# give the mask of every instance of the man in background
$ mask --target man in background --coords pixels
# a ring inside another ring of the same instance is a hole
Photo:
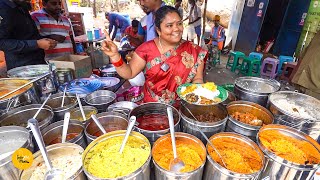
[[[41,64],[45,64],[44,55],[45,57],[44,50],[52,49],[56,46],[57,42],[54,40],[46,38],[42,38],[39,33],[36,26],[29,13],[30,8],[31,10],[31,5],[29,0],[0,0],[0,50],[5,52],[5,57],[7,70],[17,67],[29,65]]]
[[[58,42],[56,47],[52,49],[45,51],[47,61],[48,60],[61,56],[69,55],[74,53],[75,44],[73,38],[73,34],[70,22],[67,17],[64,16],[60,13],[62,12],[61,7],[61,0],[43,0],[43,9],[31,13],[32,18],[35,22],[41,36],[48,38],[53,39]]]
[[[132,23],[132,25],[126,28],[125,33],[125,34],[129,41],[131,46],[136,48],[137,47],[142,43],[138,37],[136,36],[138,36],[137,32],[138,34],[138,29],[139,21],[137,20],[132,20],[131,25]]]
[[[221,50],[223,49],[223,45],[225,38],[225,33],[224,26],[223,28],[220,24],[220,17],[219,15],[215,15],[214,20],[213,18],[214,24],[214,26],[212,28],[210,38],[211,36],[212,41],[212,45],[214,46],[218,46],[218,49]]]
[[[146,41],[147,27],[147,15],[150,13],[146,7],[141,6],[142,10],[147,14],[140,20],[138,27],[138,35],[137,35],[139,39],[142,43]]]
[[[130,20],[122,15],[117,13],[107,12],[105,14],[106,19],[108,19],[109,23],[109,35],[111,35],[112,30],[113,32],[111,39],[112,40],[114,40],[116,36],[119,27],[121,35],[121,37],[123,37],[125,32],[125,29],[131,25],[131,24]]]

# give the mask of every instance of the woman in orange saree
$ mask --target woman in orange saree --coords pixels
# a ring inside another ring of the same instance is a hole
[[[177,87],[182,84],[190,82],[193,83],[203,83],[203,70],[207,51],[189,41],[182,40],[183,27],[182,20],[179,13],[175,8],[168,6],[162,6],[155,14],[155,22],[156,30],[159,36],[153,40],[144,43],[138,47],[134,53],[132,58],[128,64],[123,63],[118,52],[115,44],[107,36],[107,40],[103,42],[102,47],[104,53],[110,56],[111,61],[114,65],[119,75],[126,79],[134,78],[139,72],[144,71],[146,81],[144,85],[144,102],[162,102],[172,104],[178,99],[176,92]]]

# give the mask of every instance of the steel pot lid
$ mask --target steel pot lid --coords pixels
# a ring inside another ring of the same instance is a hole
[[[269,102],[273,104],[279,111],[293,119],[303,119],[309,121],[320,121],[320,100],[319,100],[315,98],[301,93],[290,91],[280,91],[278,92],[272,93],[269,97]]]
[[[105,66],[100,69],[102,73],[103,72],[109,73],[116,72],[116,70],[114,66],[115,65],[109,64]]]
[[[76,79],[70,82],[66,83],[62,86],[60,86],[60,91],[61,89],[62,93],[66,85],[67,87],[67,92],[74,94],[88,94],[93,92],[101,88],[102,87],[102,83],[100,80],[92,78],[82,78],[80,79]]]
[[[254,77],[240,77],[235,80],[235,85],[244,90],[256,93],[267,94],[269,94],[275,92],[279,90],[281,85],[280,84],[278,81],[271,79],[266,79]]]
[[[131,110],[137,107],[138,105],[135,103],[128,101],[119,101],[121,102],[117,102],[112,104],[108,107],[108,111],[111,111],[115,109],[127,109]]]
[[[7,71],[8,78],[9,77],[20,77],[29,79],[33,79],[34,78],[42,75],[49,72],[49,68],[48,65],[29,65],[27,66],[23,66],[11,69],[12,70]],[[56,68],[54,65],[52,71],[56,70]]]

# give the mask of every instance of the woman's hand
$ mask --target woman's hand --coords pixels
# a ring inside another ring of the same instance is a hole
[[[112,62],[116,62],[120,59],[120,55],[118,51],[117,45],[112,41],[109,35],[105,29],[104,32],[106,36],[106,40],[103,41],[102,44],[101,50],[107,55],[110,57],[111,61]]]

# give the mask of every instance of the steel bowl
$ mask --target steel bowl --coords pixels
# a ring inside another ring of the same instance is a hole
[[[121,113],[127,116],[129,116],[129,114],[132,110],[138,106],[136,103],[128,101],[119,101],[121,102],[117,102],[112,104],[108,107],[108,111],[111,112],[116,112]]]
[[[86,118],[84,121],[83,119],[81,111],[79,107],[77,108],[72,109],[70,112],[70,119],[72,120],[81,121],[85,126],[90,119],[91,119],[91,115],[94,114],[95,116],[98,112],[98,111],[95,107],[91,106],[83,106],[83,110],[86,117]]]
[[[98,110],[98,112],[106,112],[109,105],[113,103],[114,102],[116,98],[116,94],[114,92],[106,90],[99,90],[87,95],[84,99],[86,104],[90,105],[88,106],[93,106],[97,108]]]
[[[265,107],[266,106],[268,101],[268,97],[270,94],[275,92],[279,90],[281,85],[279,82],[273,79],[266,79],[254,77],[240,77],[235,80],[234,92],[237,99],[240,100],[248,101],[256,103],[261,105]]]
[[[70,93],[66,93],[64,103],[65,104],[61,107],[63,97],[63,93],[58,93],[53,95],[52,95],[48,101],[47,101],[46,105],[50,106],[53,110],[54,114],[54,120],[57,121],[64,119],[64,114],[77,106],[78,104],[77,100],[75,95]]]

